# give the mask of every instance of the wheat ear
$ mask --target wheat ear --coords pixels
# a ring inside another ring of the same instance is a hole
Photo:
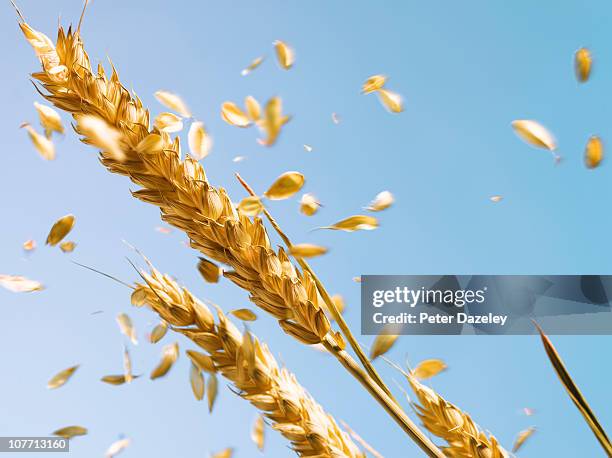
[[[23,23],[19,23],[26,37],[34,47],[44,71],[32,74],[48,92],[43,96],[57,107],[71,113],[77,122],[75,129],[83,136],[82,142],[101,147],[78,122],[92,114],[112,127],[124,154],[101,151],[101,162],[112,172],[127,176],[142,189],[132,194],[139,199],[159,207],[164,221],[186,232],[192,246],[211,258],[230,266],[235,270],[224,274],[232,281],[250,292],[250,298],[257,305],[277,318],[285,332],[307,344],[322,343],[367,390],[428,456],[441,458],[443,454],[409,418],[387,392],[344,351],[344,341],[339,333],[334,333],[320,302],[320,294],[311,275],[297,270],[283,249],[273,250],[261,218],[252,219],[235,209],[225,190],[210,185],[201,164],[189,157],[181,161],[180,141],[157,129],[149,131],[149,113],[142,105],[140,100],[123,87],[114,68],[109,79],[100,65],[95,75],[79,34],[59,28],[56,46],[45,36]]]
[[[433,390],[423,385],[413,375],[405,374],[418,399],[418,403],[412,403],[418,416],[427,430],[446,441],[448,445],[442,449],[446,457],[459,458],[505,458],[509,456],[507,451],[501,447],[494,436],[487,436],[473,421],[469,415],[456,406],[447,401]]]
[[[199,346],[210,358],[216,371],[232,383],[239,395],[250,402],[270,420],[272,427],[290,441],[295,452],[302,457],[364,458],[365,456],[352,441],[347,433],[340,429],[333,417],[325,412],[298,382],[294,374],[279,366],[267,347],[248,331],[242,334],[221,310],[217,310],[218,316],[216,320],[208,307],[169,277],[151,267],[150,273],[140,272],[144,282],[136,283],[132,298],[134,305],[147,305],[153,310],[175,330],[183,334]]]

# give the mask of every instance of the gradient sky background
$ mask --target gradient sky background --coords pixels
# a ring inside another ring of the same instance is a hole
[[[612,39],[610,2],[547,1],[395,2],[178,1],[142,0],[126,2],[95,0],[87,15],[82,32],[93,63],[112,58],[126,87],[134,89],[155,114],[164,110],[152,96],[158,88],[180,93],[214,136],[215,147],[204,163],[211,182],[225,186],[236,201],[245,195],[232,176],[238,170],[260,192],[285,170],[301,170],[307,178],[306,191],[315,193],[326,206],[312,219],[299,214],[296,199],[271,204],[272,211],[294,240],[331,246],[330,254],[312,263],[332,292],[342,294],[348,303],[347,318],[355,330],[359,328],[359,286],[350,279],[365,273],[612,274],[610,259],[612,173],[608,162],[592,172],[583,167],[583,147],[591,133],[612,139]],[[137,277],[124,257],[137,258],[120,240],[126,239],[144,251],[162,271],[171,273],[197,294],[230,309],[250,306],[245,293],[227,282],[206,286],[196,271],[197,252],[184,247],[182,233],[159,234],[159,211],[130,197],[128,179],[108,174],[98,163],[94,150],[80,144],[71,132],[57,140],[58,160],[46,163],[37,155],[19,123],[37,120],[32,102],[39,99],[27,77],[39,67],[30,46],[21,37],[14,13],[7,0],[0,11],[3,153],[0,157],[0,184],[2,225],[0,273],[27,275],[47,285],[44,292],[18,295],[0,289],[2,376],[0,380],[0,435],[45,435],[70,423],[88,426],[90,435],[73,440],[71,457],[98,457],[123,433],[133,440],[124,457],[202,457],[231,445],[237,458],[259,455],[248,436],[256,411],[229,391],[224,381],[213,417],[193,398],[188,381],[188,362],[184,354],[167,377],[151,382],[147,376],[158,360],[162,346],[146,343],[145,335],[157,321],[152,312],[131,308],[128,289],[70,263],[72,259],[133,282]],[[510,447],[518,431],[535,424],[538,429],[519,456],[598,457],[604,454],[557,380],[536,337],[402,337],[389,355],[398,361],[442,357],[450,367],[430,384]],[[420,456],[420,452],[332,359],[306,348],[282,333],[273,320],[262,314],[252,327],[328,411],[347,422],[387,457]],[[554,337],[555,344],[604,425],[612,426],[609,353],[610,337]],[[268,150],[256,144],[257,131],[233,128],[220,120],[219,107],[224,100],[242,101],[248,93],[263,101],[274,95],[282,96],[286,112],[294,115],[276,146]],[[384,188],[394,192],[398,204],[380,215],[381,227],[377,231],[351,234],[309,230],[356,213]],[[78,21],[81,0],[20,0],[20,6],[31,24],[54,38],[58,16],[64,24]],[[130,312],[142,342],[131,349],[135,371],[144,375],[129,386],[112,387],[98,381],[101,376],[121,372],[123,339],[114,320],[119,312]],[[536,118],[556,134],[564,161],[555,167],[549,154],[522,143],[510,129],[511,120]],[[406,111],[398,116],[387,113],[373,96],[359,95],[360,84],[375,72],[389,75],[388,87],[404,95]],[[42,245],[52,222],[70,212],[78,219],[70,238],[79,244],[71,256]],[[572,53],[582,45],[591,48],[596,62],[590,83],[578,86],[573,74]],[[296,49],[297,63],[288,73],[276,66],[271,42],[282,38]],[[66,387],[48,392],[46,382],[56,371],[77,363],[83,365]],[[285,440],[268,429],[266,457],[292,456]],[[260,54],[268,57],[261,67],[245,78],[239,71]],[[26,257],[20,246],[28,238],[36,239],[40,248]],[[377,362],[386,379],[405,385],[398,373]],[[532,418],[520,414],[526,405],[537,410]],[[505,197],[498,205],[488,201],[496,193]],[[340,114],[341,125],[331,123],[331,112]],[[231,159],[239,154],[248,158],[237,165]],[[304,142],[313,145],[312,153],[303,152]],[[372,337],[359,337],[366,346]]]

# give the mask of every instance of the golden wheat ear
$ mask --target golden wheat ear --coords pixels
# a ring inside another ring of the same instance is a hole
[[[605,431],[592,410],[578,387],[567,370],[561,358],[556,349],[548,337],[537,323],[534,323],[540,335],[544,348],[549,359],[563,386],[591,429],[605,451],[609,457],[612,457],[612,445]]]

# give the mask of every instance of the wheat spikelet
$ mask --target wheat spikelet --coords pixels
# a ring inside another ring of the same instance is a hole
[[[141,272],[145,283],[137,283],[131,301],[136,305],[148,305],[175,330],[187,336],[208,354],[214,363],[215,369],[233,384],[240,396],[247,400],[264,414],[272,422],[272,427],[288,439],[299,456],[338,458],[342,457],[361,458],[366,457],[351,440],[348,434],[340,429],[333,417],[325,412],[298,382],[293,374],[284,368],[280,368],[268,348],[249,332],[242,334],[228,318],[219,310],[216,322],[211,311],[185,288],[179,286],[174,280],[151,267],[151,273]]]
[[[468,414],[446,400],[430,388],[423,385],[412,374],[407,374],[407,378],[418,399],[419,403],[413,403],[416,413],[427,430],[446,441],[449,446],[441,448],[445,455],[452,458],[508,458],[508,452],[500,446],[494,436],[488,436],[476,425]]]

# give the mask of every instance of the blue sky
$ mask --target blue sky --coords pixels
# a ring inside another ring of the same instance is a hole
[[[325,206],[314,218],[300,216],[296,199],[272,203],[271,209],[293,240],[331,246],[330,254],[312,263],[331,291],[346,297],[348,322],[359,330],[359,287],[350,279],[359,274],[612,274],[608,253],[612,221],[608,207],[612,191],[609,163],[590,171],[583,166],[583,147],[592,133],[610,139],[612,60],[609,2],[486,2],[322,2],[215,2],[140,0],[118,2],[94,0],[82,29],[93,62],[113,60],[125,85],[138,93],[155,114],[163,110],[152,96],[160,88],[180,93],[214,136],[213,153],[203,162],[212,183],[226,187],[235,201],[245,196],[232,175],[237,170],[260,192],[285,170],[300,170],[307,177],[306,191],[315,193]],[[68,423],[88,426],[90,434],[73,442],[73,457],[101,456],[108,445],[124,433],[134,441],[124,456],[159,456],[200,457],[230,445],[240,458],[258,454],[248,435],[256,412],[223,386],[213,417],[190,393],[187,358],[182,357],[166,378],[152,382],[145,376],[128,386],[110,387],[97,381],[103,375],[120,372],[123,340],[114,321],[118,312],[130,313],[143,342],[131,350],[136,372],[148,375],[162,350],[143,341],[156,319],[151,312],[131,308],[127,289],[72,264],[72,259],[132,281],[136,276],[124,257],[136,258],[121,239],[139,246],[161,270],[171,273],[198,295],[215,301],[228,310],[249,306],[246,294],[226,281],[214,286],[203,284],[196,271],[197,253],[182,246],[183,234],[160,235],[158,210],[130,198],[131,183],[102,169],[93,150],[79,143],[72,132],[57,140],[58,158],[53,163],[40,160],[19,123],[37,120],[32,102],[39,100],[27,77],[39,65],[19,32],[14,13],[7,1],[0,14],[1,27],[4,151],[0,158],[0,182],[2,225],[0,273],[25,275],[44,282],[46,291],[20,296],[1,290],[2,328],[0,338],[5,376],[0,379],[0,435],[44,435]],[[390,354],[396,361],[444,358],[450,369],[433,380],[431,385],[510,447],[517,432],[533,424],[539,428],[519,456],[604,456],[597,443],[557,381],[536,337],[402,337]],[[348,422],[386,457],[419,456],[419,451],[332,359],[303,347],[281,332],[274,321],[262,314],[252,327],[327,410]],[[609,336],[565,337],[553,339],[604,426],[612,424],[608,357]],[[226,100],[241,102],[249,93],[262,101],[279,94],[292,118],[275,147],[266,150],[255,143],[257,132],[230,127],[219,118],[219,106]],[[357,212],[385,188],[395,193],[397,204],[380,215],[381,227],[373,232],[350,234],[310,230]],[[78,21],[80,0],[22,1],[18,3],[31,24],[53,37],[59,16],[64,24]],[[538,119],[556,135],[563,162],[555,167],[549,154],[522,143],[509,128],[512,119]],[[389,75],[388,87],[404,95],[406,112],[396,116],[385,112],[374,96],[359,95],[360,84],[375,72]],[[68,212],[78,220],[71,236],[79,245],[72,255],[42,246],[51,223]],[[579,46],[588,46],[596,59],[592,79],[585,86],[575,82],[571,56]],[[277,68],[271,42],[282,38],[296,49],[296,66],[287,72]],[[82,366],[68,386],[48,392],[45,381],[58,370],[80,362]],[[283,439],[269,430],[266,456],[292,456]],[[245,78],[239,72],[260,54],[267,57],[261,67]],[[20,246],[29,237],[38,240],[39,250],[25,257]],[[392,385],[400,376],[382,363],[376,363]],[[536,409],[536,415],[528,418],[519,413],[524,406]],[[494,193],[505,197],[498,205],[487,200]],[[331,112],[341,115],[340,125],[331,123]],[[313,145],[312,153],[303,152],[303,143]],[[248,156],[236,165],[232,157]]]

